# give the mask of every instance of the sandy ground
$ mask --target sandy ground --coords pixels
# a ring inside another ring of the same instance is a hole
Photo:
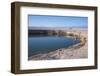
[[[34,55],[30,57],[29,56],[29,60],[46,60],[59,59],[74,59],[87,58],[88,56],[88,45],[87,41],[88,37],[87,34],[87,30],[85,29],[78,29],[80,28],[76,29],[67,30],[67,32],[70,32],[76,34],[80,34],[81,37],[85,37],[86,39],[86,43],[85,41],[84,45],[80,45],[80,43],[79,43],[68,48],[63,48],[56,50],[52,52],[41,54]]]

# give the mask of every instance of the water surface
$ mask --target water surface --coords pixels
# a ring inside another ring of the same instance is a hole
[[[66,48],[75,44],[79,43],[81,41],[78,39],[76,40],[73,38],[59,37],[39,37],[29,36],[28,41],[28,55],[29,57],[35,54],[40,53],[46,53],[47,52],[56,50],[60,48]]]

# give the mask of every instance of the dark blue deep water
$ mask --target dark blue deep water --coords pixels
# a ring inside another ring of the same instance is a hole
[[[29,36],[28,41],[28,55],[29,57],[35,54],[40,53],[45,53],[51,51],[53,51],[60,48],[66,48],[72,45],[79,43],[81,41],[78,39],[76,40],[73,38],[59,37],[39,37]]]

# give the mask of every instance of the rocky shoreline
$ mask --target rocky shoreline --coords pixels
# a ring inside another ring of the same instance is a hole
[[[88,57],[88,50],[87,45],[88,47],[87,40],[87,31],[82,30],[78,30],[74,32],[72,33],[76,35],[76,32],[79,34],[80,33],[81,33],[80,36],[80,43],[74,45],[67,48],[64,48],[58,49],[54,51],[46,53],[42,54],[44,53],[37,54],[30,57],[29,56],[29,60],[46,60],[59,59],[73,59],[86,58]]]

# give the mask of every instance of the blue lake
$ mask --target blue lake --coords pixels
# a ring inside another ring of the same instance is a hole
[[[29,57],[35,54],[39,53],[43,53],[56,50],[60,48],[66,48],[75,44],[79,43],[81,41],[78,39],[76,40],[73,38],[59,37],[53,37],[55,36],[51,37],[39,37],[29,36],[28,41],[28,55]]]

